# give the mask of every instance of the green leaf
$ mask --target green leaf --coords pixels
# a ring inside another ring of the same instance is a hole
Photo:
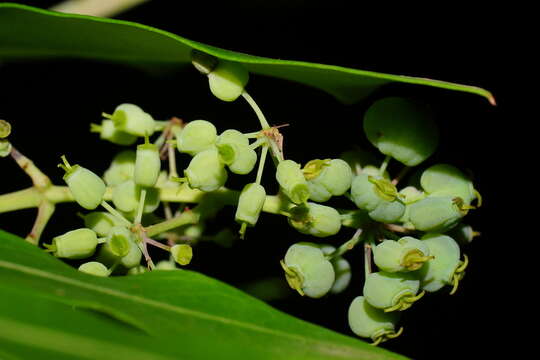
[[[318,88],[331,94],[344,103],[354,103],[363,99],[376,89],[391,82],[408,83],[471,93],[485,97],[491,104],[495,105],[495,99],[489,91],[477,87],[423,78],[387,74],[322,64],[274,59],[254,56],[222,49],[190,40],[174,34],[141,24],[111,19],[58,13],[12,3],[2,3],[0,7],[0,59],[20,59],[58,57],[74,57],[130,63],[181,66],[190,64],[190,53],[193,48],[224,59],[243,63],[250,72],[294,81]]]
[[[95,359],[164,359],[168,358],[205,359],[213,358],[302,359],[404,359],[401,356],[370,345],[360,340],[345,336],[289,316],[226,284],[192,271],[156,271],[139,275],[108,278],[95,277],[79,272],[40,249],[15,236],[0,230],[0,354],[6,358],[29,358],[33,354],[58,359],[86,358]]]

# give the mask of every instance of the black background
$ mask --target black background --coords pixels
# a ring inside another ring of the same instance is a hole
[[[359,104],[344,106],[328,95],[298,84],[252,75],[248,88],[272,124],[291,123],[283,129],[286,156],[303,163],[313,158],[334,157],[354,144],[370,148],[361,130],[362,113],[374,98],[390,95],[416,96],[437,108],[442,137],[439,150],[427,163],[448,162],[471,171],[485,200],[484,208],[471,213],[468,221],[483,234],[464,250],[471,258],[470,268],[456,295],[448,296],[448,290],[427,296],[403,314],[401,324],[406,328],[402,336],[383,345],[387,349],[418,359],[469,357],[475,350],[490,351],[496,338],[505,334],[506,295],[496,295],[503,276],[504,223],[499,220],[500,208],[505,200],[499,190],[501,169],[509,165],[500,159],[501,150],[513,141],[514,134],[503,126],[502,119],[512,81],[506,74],[504,58],[516,45],[507,39],[511,36],[492,7],[489,12],[462,8],[433,9],[429,16],[411,15],[403,9],[393,8],[375,10],[335,3],[333,7],[308,5],[302,2],[228,2],[227,7],[209,2],[179,6],[179,2],[155,0],[117,17],[164,29],[191,39],[232,50],[263,56],[325,63],[390,73],[433,78],[479,86],[492,91],[499,105],[495,108],[479,96],[423,87],[392,85],[379,90],[369,99]],[[244,102],[224,103],[212,97],[203,78],[191,68],[174,72],[147,71],[119,65],[77,60],[6,63],[0,67],[0,117],[12,122],[14,128],[12,141],[19,150],[34,160],[55,182],[60,183],[62,172],[56,168],[60,154],[97,172],[104,171],[116,148],[88,134],[89,122],[99,122],[101,111],[112,112],[116,104],[133,101],[158,118],[177,116],[187,120],[201,118],[213,121],[220,131],[233,126],[245,132],[256,130],[257,122]],[[290,230],[282,217],[265,215],[255,229],[250,229],[246,240],[226,250],[208,243],[197,247],[191,268],[243,288],[257,279],[281,277],[279,261],[291,243],[310,239]],[[273,306],[301,318],[350,335],[346,318],[348,303],[361,292],[363,265],[359,249],[347,255],[353,266],[353,283],[344,294],[317,300],[302,298],[285,289],[287,297],[270,301]],[[77,226],[76,207],[62,206],[43,235],[45,239]],[[10,214],[0,214],[1,228],[24,236],[30,229],[32,209]],[[16,167],[5,158],[2,162],[2,192],[17,190],[30,183]],[[233,209],[226,209],[210,227],[210,232],[232,223]],[[276,190],[269,165],[264,181],[269,193]],[[349,228],[328,242],[339,244],[353,233]],[[26,4],[42,7],[52,5],[52,1],[20,1]],[[231,186],[238,188],[244,179],[231,178]],[[390,165],[390,171],[400,170],[395,163]]]

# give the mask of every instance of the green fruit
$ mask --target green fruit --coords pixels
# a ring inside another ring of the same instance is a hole
[[[387,313],[370,305],[363,296],[357,296],[352,302],[348,311],[348,320],[351,330],[358,336],[366,338],[371,338],[376,345],[389,339],[394,338],[400,335],[403,328],[401,328],[396,334],[395,327],[399,317],[399,313]]]
[[[330,261],[333,267],[335,275],[335,280],[333,285],[331,289],[330,288],[330,293],[334,294],[338,294],[342,292],[347,288],[350,283],[351,277],[351,268],[349,262],[341,256],[336,256],[338,257],[333,257]],[[324,255],[329,255],[336,251],[335,247],[328,245],[320,245],[321,250],[322,250]]]
[[[220,161],[218,152],[215,147],[199,153],[193,157],[188,167],[184,172],[190,187],[194,189],[198,189],[206,192],[215,191],[225,184],[228,176],[223,164]]]
[[[462,198],[466,204],[470,204],[471,202],[476,196],[472,181],[454,166],[446,164],[437,164],[425,170],[420,179],[421,185],[425,192],[434,196],[450,196]]]
[[[460,280],[464,277],[464,271],[468,263],[467,256],[464,261],[460,261],[460,248],[456,241],[447,235],[430,233],[423,236],[422,239],[429,248],[431,254],[434,258],[426,263],[418,272],[421,282],[422,289],[431,292],[437,291],[446,285],[453,285],[452,294],[456,291]]]
[[[296,204],[302,204],[306,202],[310,196],[309,187],[299,164],[291,160],[284,160],[277,165],[276,178],[283,192],[290,200]]]
[[[110,249],[111,253],[117,257],[124,257],[129,253],[130,249],[130,240],[132,240],[132,232],[123,226],[116,226],[111,229],[107,236],[107,243]]]
[[[137,146],[134,174],[134,180],[136,184],[145,187],[150,187],[155,186],[161,169],[161,161],[158,147],[155,145],[148,142],[148,138],[146,137],[145,143]]]
[[[155,122],[151,115],[145,112],[137,105],[125,103],[117,106],[114,112],[110,118],[114,123],[115,127],[119,130],[135,136],[143,137],[144,136],[150,136],[154,133],[155,127]]]
[[[106,140],[115,144],[120,145],[131,145],[136,142],[137,136],[118,130],[114,124],[113,120],[103,119],[101,125],[91,124],[91,132],[100,134],[100,139]]]
[[[126,255],[121,257],[120,264],[125,268],[130,269],[139,266],[142,258],[142,253],[134,238],[132,234],[128,239],[129,245],[129,250]],[[99,261],[111,267],[116,262],[119,256],[117,255],[123,252],[113,250],[112,242],[109,239],[100,247],[97,258]]]
[[[191,246],[187,244],[181,244],[179,245],[174,245],[170,250],[173,257],[175,261],[179,264],[183,266],[188,264],[190,263],[193,256],[193,252]]]
[[[78,165],[71,166],[68,162],[65,156],[62,156],[63,164],[58,165],[66,171],[63,178],[70,190],[75,200],[79,205],[88,210],[93,210],[102,203],[106,188],[105,184],[101,178],[91,171]]]
[[[98,262],[93,261],[82,264],[78,268],[78,270],[87,274],[102,277],[107,277],[110,275],[110,271],[102,264]]]
[[[54,237],[52,242],[52,246],[48,247],[53,251],[53,255],[57,257],[71,259],[81,259],[89,257],[93,255],[98,244],[97,236],[95,232],[89,229],[83,228],[70,231],[62,235]]]
[[[369,141],[384,154],[390,156],[408,166],[416,166],[430,156],[435,150],[438,144],[438,130],[430,112],[426,107],[412,101],[396,97],[390,97],[376,101],[367,111],[364,117],[364,130]]]
[[[213,148],[217,138],[217,131],[215,127],[211,122],[204,120],[196,120],[188,123],[182,130],[177,138],[177,147],[180,152],[189,154],[193,156],[203,151]]]
[[[351,187],[352,177],[352,171],[349,165],[344,160],[338,159],[332,159],[322,167],[321,171],[314,177],[310,181],[324,186],[328,192],[335,196],[341,196]]]
[[[379,269],[386,272],[398,272],[418,270],[424,263],[433,258],[430,254],[429,248],[425,242],[409,236],[404,236],[397,241],[391,240],[385,240],[373,248],[374,262]]]
[[[254,226],[257,222],[265,202],[266,198],[266,191],[262,185],[254,183],[250,183],[244,187],[240,195],[235,216],[235,221],[242,223],[246,223],[251,226]]]
[[[249,79],[249,73],[242,64],[228,61],[220,59],[218,65],[208,75],[209,84],[212,94],[221,100],[229,102],[235,100],[243,93],[245,85],[246,85]]]
[[[398,199],[398,195],[397,190],[393,184],[388,180],[380,177],[375,177],[363,173],[353,178],[351,189],[351,196],[356,205],[361,209],[367,210],[371,218],[376,221],[387,223],[392,223],[401,219],[405,211],[405,206]]]
[[[369,274],[366,279],[363,290],[366,301],[375,308],[382,309],[386,312],[398,310],[402,311],[408,308],[424,294],[416,295],[420,287],[420,281],[416,278],[414,273],[390,273],[381,271]]]
[[[288,219],[289,224],[301,233],[319,237],[326,237],[334,235],[338,233],[341,227],[341,217],[337,210],[331,207],[309,202],[304,205],[296,206],[290,210],[291,215]]]
[[[308,182],[307,183],[310,195],[309,199],[310,199],[317,202],[325,202],[329,200],[332,196],[332,194],[321,184],[308,180]]]
[[[9,141],[4,139],[0,139],[0,157],[8,157],[12,150],[12,146],[10,142]]]
[[[375,192],[374,185],[370,180],[371,176],[363,173],[362,174],[355,176],[352,181],[351,190],[351,196],[354,202],[358,208],[370,211],[374,210],[383,200],[379,195]]]
[[[480,233],[476,231],[469,225],[464,224],[460,223],[449,232],[448,235],[457,241],[459,244],[464,245],[469,244],[476,237],[480,235]]]
[[[296,290],[302,295],[306,295],[313,298],[318,298],[323,296],[329,292],[333,285],[335,277],[334,270],[331,263],[326,259],[322,251],[317,245],[309,243],[298,243],[289,247],[284,259],[280,262],[284,270],[287,281],[290,287]]]
[[[417,230],[428,232],[445,232],[458,224],[466,212],[460,208],[459,198],[455,198],[451,196],[427,196],[427,197],[408,206],[409,208],[409,220]]]
[[[135,169],[136,153],[130,150],[126,150],[119,153],[115,156],[108,169],[105,171],[104,176],[105,183],[109,186],[115,186],[127,180],[133,179]]]
[[[8,137],[10,135],[11,131],[11,124],[7,121],[0,119],[0,139],[4,139]]]
[[[376,221],[384,223],[393,223],[401,219],[405,212],[405,205],[398,201],[386,202],[388,201],[383,201],[373,210],[368,213],[371,218]]]
[[[111,214],[107,212],[96,212],[87,213],[83,218],[85,227],[90,229],[94,231],[98,236],[103,237],[107,236],[112,227],[117,226],[124,225],[116,217]]]

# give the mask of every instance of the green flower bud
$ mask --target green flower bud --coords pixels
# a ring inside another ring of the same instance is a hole
[[[437,196],[447,196],[460,197],[466,204],[470,204],[471,202],[476,196],[472,181],[467,177],[458,169],[452,165],[444,164],[437,164],[425,170],[422,174],[420,180],[422,188],[430,195]]]
[[[156,184],[161,168],[161,162],[158,147],[155,145],[148,142],[148,137],[145,137],[145,143],[137,146],[136,159],[134,173],[135,184],[146,187],[151,187]]]
[[[308,185],[299,164],[291,160],[284,160],[277,165],[276,177],[281,189],[290,200],[296,204],[302,204],[306,202],[310,195]]]
[[[226,130],[220,134],[216,142],[216,145],[227,143],[231,143],[243,146],[247,146],[249,145],[249,141],[248,137],[239,131],[234,129],[228,129]]]
[[[228,164],[230,171],[236,174],[245,175],[251,172],[255,166],[257,159],[257,155],[255,151],[247,146],[240,145],[236,145],[236,154],[232,163]]]
[[[414,273],[390,273],[381,271],[372,273],[367,276],[364,286],[363,292],[366,300],[375,308],[382,309],[386,312],[398,310],[402,311],[410,307],[416,301],[421,298],[424,294],[423,292],[417,296],[420,285],[420,281],[416,278]]]
[[[399,191],[399,193],[400,197],[405,205],[408,205],[418,201],[421,200],[426,197],[426,194],[415,187],[413,186],[408,186]]]
[[[350,283],[351,277],[351,268],[349,262],[341,256],[336,256],[338,257],[333,257],[330,261],[333,267],[335,275],[335,281],[329,293],[338,294],[342,292],[347,288]],[[320,247],[324,255],[329,255],[336,251],[335,247],[328,245],[321,245]]]
[[[242,223],[246,223],[251,226],[254,226],[257,222],[265,201],[266,199],[266,191],[262,185],[254,183],[250,183],[244,187],[240,195],[235,216],[235,221]]]
[[[371,211],[375,209],[383,200],[374,190],[374,184],[370,180],[371,176],[363,173],[354,177],[352,182],[351,191],[351,196],[353,200],[357,207],[364,210]]]
[[[8,137],[10,135],[11,131],[11,124],[7,121],[0,119],[0,139],[4,139]]]
[[[105,183],[109,186],[115,186],[127,180],[133,179],[134,175],[136,155],[132,150],[126,150],[119,153],[115,156],[108,169],[105,171],[104,176]]]
[[[100,212],[96,211],[87,214],[83,216],[85,227],[90,229],[94,231],[98,236],[103,237],[107,236],[112,227],[124,225],[115,217],[107,212]]]
[[[366,338],[371,338],[376,345],[389,339],[399,336],[402,332],[403,328],[401,328],[396,334],[395,327],[399,317],[399,313],[387,313],[370,305],[363,296],[357,296],[352,302],[348,311],[348,320],[351,330],[358,336]]]
[[[351,187],[352,177],[352,171],[349,165],[344,160],[338,159],[331,159],[322,168],[320,172],[310,180],[310,181],[324,186],[328,192],[335,196],[341,196]]]
[[[220,162],[218,151],[214,148],[212,148],[199,153],[193,157],[184,173],[191,188],[207,192],[214,191],[218,189],[225,184],[228,176],[223,164]]]
[[[289,224],[302,233],[312,235],[318,237],[325,237],[334,235],[338,233],[341,227],[341,217],[337,210],[331,207],[309,202],[304,205],[296,206],[290,210],[291,215],[288,219]]]
[[[142,257],[142,253],[136,242],[135,243],[134,235],[125,228],[124,228],[127,232],[127,233],[119,229],[115,232],[112,232],[108,235],[107,240],[100,248],[97,257],[98,261],[111,266],[116,263],[119,257],[121,257],[120,264],[122,267],[129,269],[136,267],[140,264]],[[127,240],[128,250],[126,254],[126,247],[124,239]],[[118,237],[118,239],[114,240],[112,239]]]
[[[398,272],[418,270],[424,263],[433,258],[430,254],[429,248],[425,242],[409,236],[404,236],[397,241],[391,240],[385,240],[373,248],[374,258],[374,262],[380,270],[387,272]]]
[[[364,130],[369,141],[384,154],[390,156],[408,166],[416,166],[430,156],[435,150],[438,144],[438,130],[431,114],[426,107],[406,99],[394,97],[390,97],[376,101],[367,111],[364,117]]]
[[[464,271],[468,264],[468,260],[466,256],[464,261],[460,261],[460,250],[459,246],[454,239],[446,235],[433,233],[430,233],[423,236],[422,239],[429,248],[431,254],[435,257],[426,263],[418,272],[421,282],[422,289],[431,292],[437,291],[446,285],[453,285],[452,294],[456,291],[460,280],[464,277]]]
[[[62,258],[75,259],[80,259],[89,257],[93,255],[98,244],[97,236],[95,232],[89,229],[81,228],[82,229],[73,230],[59,236],[53,237],[52,245],[48,246],[50,251],[52,251],[54,256]]]
[[[175,261],[182,266],[187,265],[191,262],[193,255],[193,251],[191,246],[187,244],[181,244],[177,245],[174,245],[171,249],[170,251]]]
[[[243,93],[245,85],[246,85],[249,79],[249,73],[242,64],[228,61],[220,59],[216,68],[208,74],[209,85],[212,93],[221,100],[229,102],[235,100]]]
[[[101,204],[106,188],[105,184],[101,178],[91,171],[78,165],[71,166],[66,160],[65,156],[62,156],[63,164],[58,165],[63,168],[66,172],[63,178],[67,184],[75,200],[79,205],[88,210],[92,210]]]
[[[110,271],[104,265],[100,263],[95,261],[90,261],[92,262],[87,262],[79,266],[78,270],[87,274],[97,276],[103,277],[107,277],[110,275]]]
[[[427,196],[426,198],[409,205],[409,220],[417,230],[428,232],[443,232],[447,231],[456,225],[466,213],[460,206],[459,198],[454,198],[450,196]]]
[[[106,140],[115,144],[120,145],[130,145],[134,144],[137,138],[136,136],[119,130],[117,129],[112,120],[103,119],[101,125],[95,124],[90,124],[90,130],[91,132],[100,134],[100,139]]]
[[[180,152],[189,154],[193,156],[203,151],[213,148],[217,138],[217,131],[215,127],[211,122],[204,120],[197,120],[187,123],[177,138],[177,147]]]
[[[401,219],[405,211],[405,206],[398,199],[398,195],[396,187],[388,180],[380,177],[376,177],[363,173],[353,178],[351,189],[351,196],[356,205],[360,208],[368,211],[370,216],[373,220],[385,223],[392,223]]]
[[[0,157],[7,157],[11,153],[12,147],[11,143],[7,140],[3,139],[0,139]]]
[[[298,243],[289,247],[284,259],[280,262],[284,270],[287,281],[290,287],[298,291],[302,296],[306,295],[313,298],[318,298],[323,296],[330,291],[334,283],[335,275],[332,265],[325,257],[322,251],[317,245],[309,243]]]
[[[133,180],[127,180],[113,188],[112,197],[113,203],[118,210],[128,213],[137,211],[139,204],[142,188],[136,184]],[[155,188],[146,188],[146,195],[143,209],[143,213],[150,213],[156,210],[160,203],[159,190]]]
[[[146,136],[150,136],[154,133],[155,127],[155,122],[151,115],[145,112],[137,105],[125,103],[117,106],[114,112],[111,116],[105,116],[111,119],[114,123],[115,127],[119,130],[132,135],[141,137]]]

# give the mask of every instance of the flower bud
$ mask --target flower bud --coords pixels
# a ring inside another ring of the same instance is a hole
[[[106,140],[112,143],[119,145],[131,145],[136,142],[137,136],[118,130],[114,124],[113,120],[103,119],[101,125],[91,124],[90,131],[94,133],[100,133],[100,139]]]
[[[112,240],[112,233],[108,238],[106,242],[101,246],[97,256],[97,260],[111,267],[121,256],[120,265],[127,269],[131,269],[140,265],[142,257],[142,253],[136,242],[132,234],[128,237],[126,237],[129,245],[129,249],[126,255],[120,256],[121,254],[125,253],[125,250],[114,249],[115,247]],[[120,247],[125,249],[125,245]],[[124,233],[124,236],[128,235]]]
[[[291,209],[291,215],[288,219],[289,224],[302,233],[312,235],[318,237],[325,237],[334,235],[338,233],[341,227],[341,217],[337,210],[331,207],[309,202],[304,205],[297,206]]]
[[[426,107],[412,101],[396,97],[390,97],[376,101],[366,112],[364,118],[364,130],[369,141],[384,154],[390,156],[408,166],[416,166],[430,156],[435,150],[438,144],[439,132],[430,112]]]
[[[241,145],[237,145],[236,155],[232,163],[227,165],[232,173],[241,175],[245,175],[251,172],[255,166],[257,159],[257,155],[255,151],[247,146]]]
[[[217,138],[217,131],[215,127],[211,122],[204,120],[195,120],[186,124],[177,138],[177,147],[180,152],[189,154],[193,156],[203,151],[213,148]]]
[[[460,170],[453,166],[448,164],[436,164],[425,170],[422,174],[420,179],[421,185],[425,192],[434,196],[450,196],[462,198],[466,204],[470,204],[472,200],[476,197],[472,181],[467,177]]]
[[[0,139],[4,139],[8,137],[10,135],[11,131],[11,124],[7,121],[0,119]]]
[[[63,168],[66,172],[63,178],[67,184],[75,200],[79,205],[88,210],[92,210],[101,204],[106,188],[105,184],[101,178],[91,171],[78,165],[71,166],[66,160],[65,156],[62,156],[63,164],[58,165]]]
[[[328,192],[335,196],[341,196],[351,187],[352,177],[352,171],[349,165],[344,160],[338,159],[333,159],[328,161],[328,163],[324,165],[319,173],[314,177],[310,181],[324,186]]]
[[[310,195],[308,185],[299,164],[291,160],[284,160],[277,165],[276,178],[283,192],[290,200],[296,204],[302,204],[306,202]]]
[[[0,157],[7,157],[11,153],[12,147],[11,143],[8,140],[4,139],[0,139]]]
[[[137,211],[139,204],[142,188],[136,184],[133,180],[127,180],[113,188],[112,197],[113,203],[118,210],[128,213]],[[159,190],[155,188],[146,188],[146,195],[143,209],[143,213],[150,213],[156,210],[160,203]]]
[[[96,233],[90,229],[82,228],[81,229],[73,230],[59,236],[54,237],[50,249],[56,257],[72,259],[80,259],[89,257],[93,255],[98,244]]]
[[[244,187],[240,195],[235,216],[235,221],[246,223],[251,226],[254,226],[257,222],[260,213],[264,205],[266,198],[266,193],[264,187],[259,184],[251,183]]]
[[[243,146],[248,146],[249,144],[249,140],[246,135],[245,135],[239,131],[234,129],[227,129],[219,135],[218,140],[217,138],[216,145],[217,145],[225,143],[232,143]]]
[[[87,262],[79,266],[78,270],[87,274],[102,277],[107,277],[110,275],[110,271],[104,265],[100,263],[95,261],[90,261],[92,262]]]
[[[218,151],[214,148],[212,148],[199,153],[193,157],[184,173],[191,188],[207,192],[214,191],[218,189],[225,184],[228,176],[223,164],[220,162]]]
[[[137,146],[136,159],[134,173],[134,180],[136,184],[145,187],[152,187],[156,184],[161,168],[161,162],[158,147],[155,145],[148,142],[148,137],[145,137],[145,143]]]
[[[100,212],[96,211],[87,214],[83,216],[84,223],[86,228],[93,230],[98,236],[103,237],[107,236],[112,227],[117,226],[124,225],[116,217],[111,214],[107,212]]]
[[[334,270],[335,276],[335,280],[333,285],[329,293],[338,294],[342,292],[347,288],[350,283],[351,277],[351,268],[349,263],[346,259],[341,256],[336,256],[338,257],[333,257],[330,261]],[[322,250],[324,255],[329,255],[336,251],[335,247],[328,245],[320,245],[321,250]]]
[[[132,135],[141,137],[146,136],[151,136],[155,130],[155,122],[152,116],[142,110],[139,106],[132,104],[125,103],[116,107],[115,111],[110,117],[117,129]]]
[[[174,245],[170,250],[173,257],[175,261],[179,264],[183,266],[188,264],[191,262],[193,255],[193,251],[191,246],[187,244],[180,244],[178,245]]]
[[[103,177],[105,182],[108,186],[115,186],[127,180],[133,179],[134,175],[135,167],[136,153],[130,150],[126,150],[117,154],[113,159],[109,167],[105,172]]]
[[[302,295],[306,295],[313,298],[318,298],[323,296],[330,291],[334,282],[335,276],[334,270],[331,263],[325,257],[322,251],[317,245],[309,243],[298,243],[290,246],[281,264],[285,272],[286,278],[290,287],[296,290]]]
[[[208,75],[209,84],[212,94],[221,100],[229,102],[236,100],[243,92],[246,85],[249,79],[249,73],[242,64],[221,59],[220,58],[218,65]]]

